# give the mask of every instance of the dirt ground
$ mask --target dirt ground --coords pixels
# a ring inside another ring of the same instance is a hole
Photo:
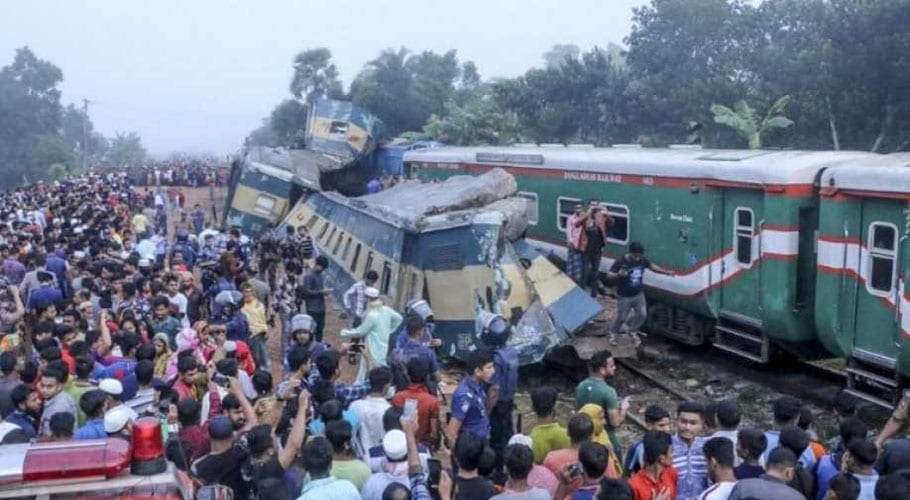
[[[751,381],[746,373],[717,363],[715,358],[698,355],[692,349],[653,336],[645,340],[644,346],[661,354],[656,358],[635,360],[636,366],[654,373],[666,374],[666,382],[686,391],[693,397],[706,402],[729,398],[738,400],[745,409],[743,424],[764,428],[770,427],[770,402],[781,393]],[[556,416],[564,423],[574,410],[574,386],[587,375],[581,362],[569,367],[546,363],[522,368],[516,400],[518,430],[527,433],[537,423],[531,408],[529,392],[532,388],[547,384],[560,390]],[[631,411],[641,416],[648,404],[662,404],[674,415],[677,401],[665,392],[620,369],[612,382],[621,396],[631,395]],[[612,300],[602,300],[606,311],[575,341],[580,351],[593,351],[608,348],[626,358],[623,347],[607,346],[604,332],[613,316],[614,306]],[[215,215],[220,223],[224,201],[224,189],[211,190],[207,187],[194,189],[182,188],[187,198],[186,206],[188,210],[196,203],[201,203],[210,219],[215,206]],[[335,346],[341,343],[339,332],[350,324],[340,309],[330,297],[323,340]],[[267,346],[271,361],[271,370],[276,381],[281,380],[281,364],[282,348],[279,328],[273,328],[270,332]],[[834,431],[830,408],[816,403],[808,403],[817,420],[816,429],[822,438],[830,437]],[[450,365],[443,371],[447,384],[443,386],[445,407],[452,393],[465,372],[457,365]],[[342,379],[349,382],[353,380],[358,370],[358,363],[350,364],[345,360],[342,364]],[[629,423],[620,430],[620,439],[627,444],[641,432]]]

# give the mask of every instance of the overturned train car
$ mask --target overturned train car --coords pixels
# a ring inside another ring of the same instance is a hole
[[[331,261],[327,272],[339,301],[346,288],[364,277],[371,268],[380,276],[378,287],[391,306],[401,311],[410,299],[427,299],[435,313],[436,335],[443,341],[442,353],[456,359],[477,348],[481,327],[477,320],[483,311],[501,315],[513,325],[511,344],[517,347],[522,364],[539,362],[550,349],[560,344],[603,310],[600,306],[538,252],[519,240],[527,223],[527,201],[516,196],[515,178],[501,170],[494,170],[478,177],[457,177],[438,183],[408,182],[376,194],[349,199],[336,193],[311,192],[293,208],[284,222],[293,226],[306,225],[323,255]]]

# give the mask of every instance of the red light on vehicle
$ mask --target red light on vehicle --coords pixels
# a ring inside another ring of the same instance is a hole
[[[27,481],[55,480],[64,479],[90,479],[94,477],[107,478],[115,476],[124,471],[130,464],[130,443],[126,440],[114,438],[105,440],[92,440],[60,442],[34,445],[28,448],[24,458],[22,480]]]
[[[143,417],[134,421],[132,428],[132,441],[133,449],[131,470],[133,474],[146,475],[156,474],[164,471],[167,467],[167,463],[164,457],[164,447],[160,421],[153,417]]]

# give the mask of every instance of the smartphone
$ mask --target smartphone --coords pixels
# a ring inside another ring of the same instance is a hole
[[[418,403],[416,399],[408,398],[405,402],[402,415],[406,419],[410,419],[416,414],[417,410],[417,405]]]
[[[578,477],[582,475],[583,471],[582,465],[579,461],[569,466],[569,473],[572,478]]]
[[[430,488],[437,488],[441,477],[442,465],[439,459],[435,458],[427,458],[427,467],[428,471],[427,476],[427,481]]]

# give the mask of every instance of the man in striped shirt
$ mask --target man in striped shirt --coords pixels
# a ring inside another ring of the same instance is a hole
[[[704,408],[702,404],[694,401],[684,401],[678,406],[677,433],[672,436],[673,467],[678,472],[677,495],[677,500],[693,500],[708,487],[707,474],[707,465],[703,450],[704,438],[700,437],[703,425]]]

